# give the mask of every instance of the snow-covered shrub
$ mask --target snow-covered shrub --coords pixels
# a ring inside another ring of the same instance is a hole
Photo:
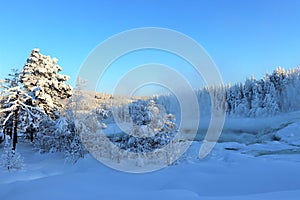
[[[141,100],[136,101],[138,102],[133,102],[133,103],[129,105],[129,113],[132,120],[134,124],[139,126],[144,125],[146,125],[150,123],[152,119],[152,114],[149,109],[148,106],[149,104],[149,108],[151,106],[149,102]]]
[[[96,113],[95,112],[91,112],[89,113],[82,113],[76,118],[75,123],[75,127],[77,134],[80,138],[82,142],[85,146],[84,147],[89,151],[96,152],[100,154],[101,154],[108,149],[104,147],[106,146],[101,144],[105,143],[104,139],[106,137],[100,133],[102,129],[102,123],[98,121],[98,117]]]
[[[19,153],[15,150],[12,150],[12,147],[11,142],[8,138],[7,140],[4,147],[4,152],[1,156],[0,162],[0,166],[1,166],[9,171],[13,170],[17,170],[21,169],[24,165],[23,159]]]
[[[174,137],[177,131],[177,127],[175,123],[175,117],[171,114],[166,114],[161,106],[156,105],[153,100],[139,100],[134,102],[129,105],[129,112],[133,123],[129,134],[126,134],[113,137],[111,139],[113,143],[122,149],[131,151],[136,152],[146,152],[153,151],[162,147],[170,143]]]
[[[96,115],[97,113],[97,118],[98,120],[101,124],[102,128],[106,128],[107,127],[106,123],[109,122],[107,123],[112,123],[113,121],[112,113],[111,109],[107,108],[107,106],[105,105],[101,105],[101,107],[96,109],[95,110]]]
[[[56,139],[53,135],[56,129],[55,130],[55,125],[56,125],[55,121],[51,119],[48,117],[44,117],[39,125],[40,129],[38,130],[34,139],[34,148],[41,153],[51,152],[56,151],[58,144],[57,140]]]
[[[34,142],[35,149],[42,153],[46,153],[50,152],[52,153],[57,152],[61,152],[65,154],[66,160],[75,163],[79,158],[83,157],[86,151],[82,143],[78,134],[78,131],[75,126],[74,122],[68,121],[65,117],[61,117],[55,121],[45,118],[41,124],[44,128],[38,132]]]

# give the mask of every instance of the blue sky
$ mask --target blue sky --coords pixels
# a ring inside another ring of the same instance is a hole
[[[51,0],[46,1],[30,0],[0,1],[0,78],[5,77],[11,67],[22,68],[31,50],[36,47],[40,48],[43,54],[50,55],[59,59],[59,63],[63,68],[63,73],[72,76],[70,83],[74,83],[80,66],[91,51],[100,43],[114,34],[130,29],[144,27],[160,27],[172,29],[183,33],[191,37],[204,47],[217,65],[225,82],[240,82],[253,75],[258,78],[262,77],[267,71],[272,72],[278,65],[287,68],[297,67],[300,63],[300,1],[296,0],[279,1],[273,0],[253,0],[249,1],[231,0],[212,0],[208,1],[196,0],[119,0]]]

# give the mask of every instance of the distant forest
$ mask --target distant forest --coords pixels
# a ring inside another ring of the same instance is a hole
[[[224,86],[214,86],[202,88],[195,91],[199,102],[200,110],[202,115],[210,115],[212,106],[213,105],[216,110],[226,112],[227,116],[252,117],[272,116],[284,112],[296,111],[300,109],[300,67],[287,70],[283,68],[279,67],[270,74],[266,74],[264,78],[258,80],[252,77],[243,83],[239,83],[232,85],[228,84]],[[180,106],[179,108],[173,94],[165,95],[157,96],[156,99],[157,103],[163,104],[166,108],[168,112],[176,113],[180,112]]]

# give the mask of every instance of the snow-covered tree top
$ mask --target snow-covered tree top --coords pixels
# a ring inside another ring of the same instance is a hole
[[[54,113],[62,107],[62,106],[59,100],[68,98],[72,96],[73,91],[72,87],[65,82],[70,78],[66,75],[59,74],[60,71],[62,71],[62,67],[57,64],[58,60],[57,58],[52,58],[48,56],[41,54],[39,49],[36,48],[31,51],[30,55],[21,72],[19,77],[20,81],[23,85],[25,90],[33,97],[33,105],[37,106],[50,115],[54,115]]]

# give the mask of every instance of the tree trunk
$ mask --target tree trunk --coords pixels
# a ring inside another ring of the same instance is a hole
[[[33,130],[30,130],[30,140],[32,143],[34,139],[33,134]]]
[[[13,146],[12,150],[16,150],[16,146],[18,142],[18,138],[16,137],[18,137],[17,133],[18,119],[18,115],[19,107],[17,107],[14,112],[14,117],[13,124],[14,128],[13,129]]]

